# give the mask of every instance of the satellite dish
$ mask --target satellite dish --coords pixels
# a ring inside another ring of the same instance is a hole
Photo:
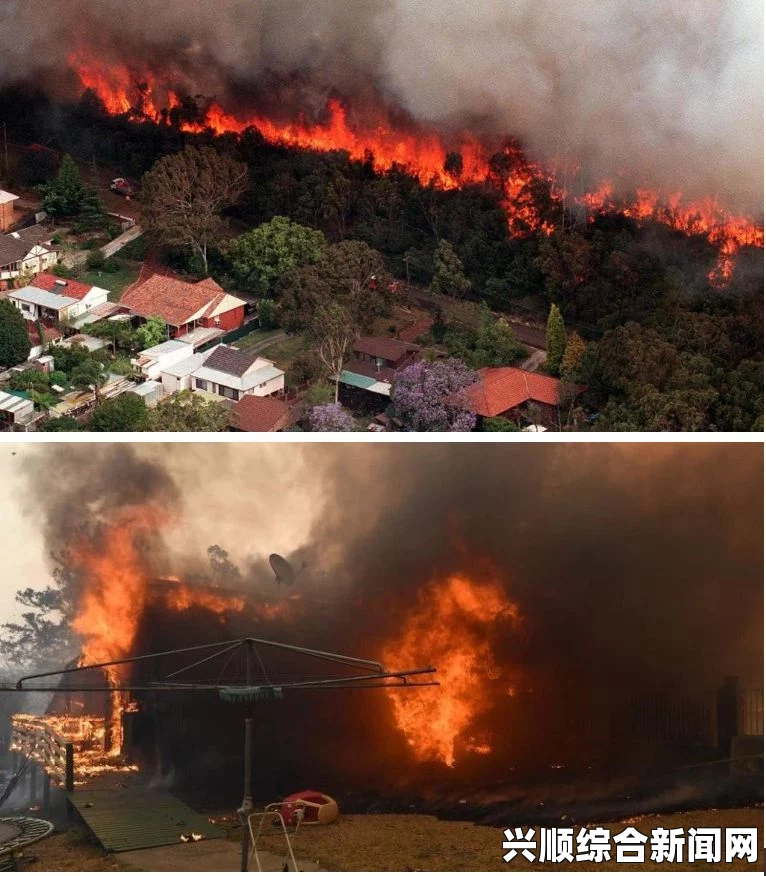
[[[278,584],[292,585],[300,573],[305,567],[305,563],[302,565],[300,570],[296,573],[291,565],[285,558],[278,554],[274,553],[269,556],[269,563],[275,575]]]

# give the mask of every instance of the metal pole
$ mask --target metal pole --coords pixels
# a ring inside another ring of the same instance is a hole
[[[50,802],[50,798],[51,780],[50,775],[45,771],[43,778],[43,803],[46,808]]]
[[[34,805],[36,803],[37,795],[37,782],[38,766],[36,761],[30,759],[29,798],[28,796],[28,801],[30,805]]]
[[[252,706],[248,706],[249,713],[245,719],[244,769],[243,798],[239,813],[243,828],[240,868],[241,872],[247,872],[248,866],[250,838],[248,817],[253,810],[252,787],[252,765],[253,725]],[[246,643],[246,682],[249,687],[252,683],[252,663],[254,643],[248,639]]]

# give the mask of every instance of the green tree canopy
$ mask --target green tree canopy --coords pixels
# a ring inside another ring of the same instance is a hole
[[[148,415],[148,430],[155,432],[226,432],[230,423],[229,409],[217,402],[208,400],[189,390],[185,390],[161,401]]]
[[[32,348],[27,328],[27,322],[13,303],[8,300],[0,300],[0,367],[9,368],[20,364],[26,361]]]
[[[149,317],[143,324],[136,329],[135,334],[136,339],[141,349],[148,349],[160,343],[167,338],[167,326],[164,320],[158,317]]]
[[[434,273],[430,288],[432,292],[449,295],[453,297],[459,297],[466,294],[471,288],[471,283],[465,275],[463,264],[455,252],[451,244],[446,240],[440,238],[434,254]]]
[[[75,418],[68,416],[62,416],[58,417],[49,417],[38,427],[38,431],[51,432],[69,432],[84,431],[83,427]]]
[[[275,216],[271,220],[236,238],[227,246],[226,251],[236,281],[241,290],[262,297],[272,293],[277,280],[295,268],[316,263],[327,246],[327,242],[322,232],[300,224],[282,216]]]
[[[41,208],[54,217],[75,217],[79,215],[86,200],[87,190],[80,176],[79,170],[73,158],[67,154],[62,159],[56,176],[52,183],[45,188]]]
[[[561,361],[560,372],[562,378],[570,382],[576,382],[579,380],[580,368],[582,360],[587,348],[587,344],[577,332],[573,332],[567,342],[564,354]]]
[[[551,304],[546,330],[547,364],[550,371],[555,374],[559,373],[567,342],[566,332],[563,317],[556,304]]]
[[[391,278],[382,255],[361,241],[345,241],[326,248],[316,264],[293,270],[278,283],[278,290],[282,297],[282,325],[288,331],[293,332],[307,329],[317,309],[334,301],[343,303],[362,331],[369,331],[376,317],[390,313],[391,297],[389,289]]]
[[[496,319],[488,308],[484,308],[481,325],[476,340],[475,350],[472,358],[474,367],[495,367],[509,365],[526,355],[526,349],[518,340],[509,323],[504,318]]]
[[[95,408],[90,420],[89,429],[94,432],[129,432],[146,431],[149,425],[149,421],[147,409],[143,399],[131,392],[125,392],[115,398],[104,401]]]

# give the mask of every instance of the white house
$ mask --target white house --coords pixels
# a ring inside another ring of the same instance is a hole
[[[268,396],[284,390],[284,372],[276,367],[272,361],[261,357],[256,354],[244,352],[222,344],[214,348],[207,356],[204,362],[191,376],[191,388],[215,394],[237,401],[244,395]]]
[[[194,356],[193,346],[176,340],[169,340],[160,344],[142,351],[131,362],[135,368],[139,369],[146,378],[152,380],[159,380],[162,374],[168,367]]]
[[[59,252],[52,244],[53,231],[49,226],[35,225],[0,236],[0,283],[6,286],[21,275],[35,275],[50,268],[59,261]]]
[[[80,304],[76,298],[43,290],[34,286],[27,286],[20,289],[12,290],[7,293],[8,300],[12,301],[26,319],[31,320],[45,320],[57,322],[70,318],[74,309]]]
[[[162,383],[165,394],[171,394],[192,388],[192,376],[203,364],[210,353],[196,353],[188,357],[164,367],[161,374]]]
[[[47,273],[37,275],[31,285],[35,287],[46,291],[76,299],[78,303],[67,315],[71,318],[80,317],[96,307],[103,305],[108,301],[108,290],[97,286],[92,286],[73,280],[60,278]]]

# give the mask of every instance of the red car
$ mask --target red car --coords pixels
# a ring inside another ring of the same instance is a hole
[[[127,198],[131,197],[136,191],[129,181],[123,178],[117,178],[112,181],[109,189]]]

